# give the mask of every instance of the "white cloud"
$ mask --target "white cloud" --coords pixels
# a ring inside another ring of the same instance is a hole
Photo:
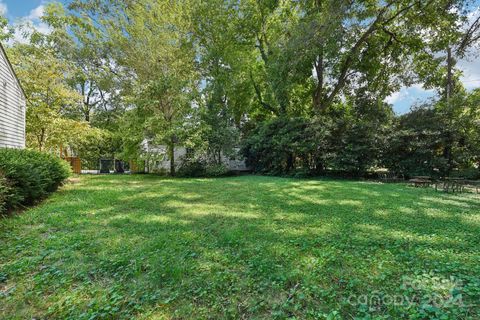
[[[39,32],[44,34],[48,34],[52,31],[50,27],[45,23],[41,21],[41,18],[44,14],[45,6],[42,4],[35,8],[30,11],[29,14],[25,16],[18,19],[18,22],[15,23],[16,29],[15,27],[14,40],[15,42],[26,43],[29,41],[25,36],[25,29],[20,30],[19,25],[27,26],[27,34],[29,28],[33,29]]]
[[[8,8],[6,4],[2,2],[4,1],[0,0],[0,15],[4,15],[3,16],[7,14],[8,10]]]
[[[390,104],[394,104],[399,101],[405,98],[406,91],[402,89],[404,89],[403,87],[401,90],[393,93],[389,96],[386,98],[386,102]]]
[[[386,98],[386,102],[394,105],[397,112],[402,113],[408,111],[409,107],[421,101],[425,101],[436,94],[434,90],[424,90],[420,84],[416,84],[411,87],[402,87],[399,91],[392,94]],[[456,67],[462,71],[462,75],[460,79],[466,89],[471,90],[476,88],[480,88],[480,43],[470,48],[466,55],[467,57],[458,61]],[[465,30],[471,25],[480,14],[480,7],[478,7],[469,13],[467,17],[468,21],[465,26]],[[441,57],[445,59],[445,53],[438,53],[437,57]]]
[[[41,18],[44,14],[45,10],[45,6],[43,5],[39,5],[39,6],[31,10],[28,16],[22,19],[25,20],[32,24],[33,28],[35,28],[39,32],[47,34],[51,32],[51,28],[45,23],[41,21]]]
[[[480,7],[479,7],[467,14],[468,23],[470,24],[474,22],[474,21],[480,14]]]
[[[45,5],[41,5],[31,10],[28,16],[26,16],[26,19],[31,21],[38,20],[43,16],[45,7],[43,6]]]
[[[431,89],[424,89],[421,84],[415,84],[409,87],[403,87],[398,91],[393,93],[386,98],[386,102],[390,104],[395,104],[399,102],[409,102],[413,103],[417,101],[418,98],[423,97],[427,97],[431,96],[435,91]]]
[[[465,60],[461,60],[458,62],[458,66],[463,73],[460,79],[467,90],[469,90],[480,87],[480,57],[475,57],[477,58]]]
[[[403,87],[398,91],[391,94],[385,101],[393,106],[394,111],[398,114],[403,114],[409,111],[411,107],[421,102],[426,101],[435,95],[435,90],[429,89],[424,89],[421,84],[415,84],[409,87]]]
[[[409,108],[415,104],[430,98],[436,94],[435,90],[427,89],[422,88],[421,84],[416,84],[410,87],[403,87],[398,91],[391,94],[385,101],[390,104],[392,104],[398,113],[402,113],[407,112]],[[460,59],[457,63],[456,67],[462,71],[462,75],[459,79],[467,90],[472,90],[480,87],[480,54],[473,48],[466,59]]]

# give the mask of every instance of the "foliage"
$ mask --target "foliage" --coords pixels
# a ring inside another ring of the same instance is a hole
[[[260,172],[276,174],[288,173],[292,170],[297,167],[297,160],[301,162],[305,162],[314,149],[312,142],[313,136],[308,135],[307,131],[309,123],[305,119],[297,118],[290,119],[282,118],[273,119],[263,125],[256,128],[246,141],[242,151],[246,156],[248,165],[253,166],[254,170]]]
[[[69,149],[77,147],[89,140],[97,140],[101,134],[101,130],[91,128],[88,123],[66,117],[79,103],[79,96],[65,84],[64,78],[68,76],[69,68],[68,64],[56,58],[54,52],[43,46],[16,44],[10,51],[13,63],[16,68],[18,76],[27,97],[26,134],[27,146],[41,151],[45,151],[60,155],[67,153]]]
[[[203,155],[208,159],[208,162],[215,164],[222,164],[222,157],[229,157],[235,155],[239,141],[240,132],[233,122],[233,117],[229,115],[229,111],[226,105],[219,103],[210,102],[202,111],[202,113],[199,118],[201,124],[199,132],[199,143],[194,143],[192,147],[198,154]]]
[[[178,172],[178,176],[181,177],[201,177],[205,176],[206,172],[205,166],[205,161],[204,161],[200,159],[186,158],[184,159],[183,159],[179,167]]]
[[[474,320],[480,317],[477,304],[480,298],[479,234],[480,203],[478,194],[447,194],[428,189],[411,188],[403,184],[381,184],[367,182],[311,179],[305,180],[255,176],[246,176],[218,179],[171,179],[148,175],[110,176],[82,176],[77,184],[69,184],[48,201],[20,215],[0,221],[0,286],[0,319],[25,318],[33,314],[40,318],[57,319],[111,318],[116,319],[194,319],[203,318],[226,319],[457,319]]]
[[[396,172],[401,172],[409,176],[420,175],[431,175],[448,176],[452,171],[478,168],[478,137],[480,117],[478,99],[479,92],[476,90],[471,93],[459,95],[450,101],[448,107],[442,100],[423,105],[414,109],[409,113],[399,118],[388,140],[387,151],[383,160],[386,166]]]
[[[479,168],[471,167],[470,168],[462,169],[454,171],[449,176],[463,178],[469,180],[480,180],[480,170]]]
[[[58,141],[62,131],[67,129],[62,126],[63,119],[61,115],[71,109],[79,102],[78,95],[73,91],[69,89],[64,82],[64,78],[69,71],[68,65],[56,58],[54,52],[44,47],[33,45],[16,44],[10,51],[13,65],[15,66],[16,71],[26,95],[27,101],[27,144],[34,146],[41,151],[47,148],[50,139]]]
[[[124,144],[128,147],[120,152],[128,158],[139,158],[139,143],[146,139],[158,144],[165,144],[170,149],[168,153],[171,164],[171,175],[175,174],[174,148],[181,140],[184,130],[186,119],[191,113],[191,99],[196,89],[195,66],[194,68],[195,53],[189,35],[189,15],[187,3],[173,3],[162,1],[143,1],[143,3],[125,3],[116,2],[104,7],[101,19],[87,20],[91,11],[96,12],[95,7],[73,4],[72,7],[87,11],[81,24],[75,24],[76,36],[91,39],[102,37],[110,39],[108,50],[110,55],[106,60],[114,59],[115,69],[119,69],[123,75],[120,87],[127,88],[122,95],[137,107],[135,111],[126,113],[130,118],[123,117],[125,127],[136,128],[131,130],[132,136],[126,138]]]
[[[70,73],[65,83],[81,97],[81,103],[74,109],[69,111],[69,116],[94,124],[105,129],[114,126],[113,121],[124,109],[124,105],[119,100],[119,94],[123,89],[118,75],[112,71],[111,58],[107,53],[107,49],[100,39],[91,36],[87,31],[92,30],[89,19],[82,19],[77,16],[69,16],[62,4],[54,2],[45,6],[45,12],[42,20],[51,27],[51,32],[45,36],[48,44],[55,47],[57,57],[70,65]]]
[[[309,120],[302,118],[277,118],[260,125],[248,135],[244,143],[243,152],[247,159],[249,165],[252,165],[255,171],[271,174],[280,175],[288,174],[300,176],[320,174],[327,170],[343,172],[350,175],[360,176],[378,165],[382,158],[384,147],[384,140],[392,121],[392,110],[384,104],[373,104],[358,98],[353,104],[340,105],[330,110],[328,115]]]
[[[206,166],[205,171],[205,175],[208,177],[219,177],[228,175],[230,172],[229,168],[224,164],[222,163],[218,164],[210,164]]]
[[[7,181],[7,185],[10,190],[6,189],[10,193],[6,199],[4,207],[8,210],[24,205],[29,205],[43,198],[50,193],[56,190],[59,185],[70,175],[70,167],[68,163],[58,158],[45,153],[29,150],[7,149],[0,149],[0,171]]]
[[[94,169],[98,169],[100,159],[111,159],[115,158],[118,141],[110,131],[92,127],[84,122],[84,130],[80,131],[74,131],[70,130],[70,140],[68,144],[70,149],[73,154],[79,156],[81,159],[83,168]]]
[[[178,172],[178,176],[183,177],[218,177],[225,176],[229,175],[230,171],[226,165],[222,163],[215,163],[209,162],[203,159],[185,157],[182,161],[179,167]]]
[[[7,18],[3,16],[3,12],[0,11],[0,41],[2,42],[7,40],[11,38],[13,34],[14,30],[11,26],[9,26]]]
[[[222,0],[198,1],[152,1],[76,0],[65,7],[58,3],[48,4],[43,21],[53,29],[49,36],[32,35],[34,45],[45,46],[55,59],[68,67],[63,85],[76,92],[78,103],[64,111],[60,116],[86,120],[93,126],[109,130],[113,138],[111,148],[101,148],[125,159],[150,158],[142,153],[141,144],[145,139],[168,146],[172,175],[176,169],[173,149],[179,145],[193,149],[196,156],[210,163],[220,163],[222,154],[228,156],[240,145],[249,145],[251,160],[258,171],[273,174],[318,174],[330,169],[349,175],[362,175],[372,168],[383,166],[398,171],[446,175],[455,170],[478,166],[479,142],[477,126],[478,112],[472,107],[476,98],[462,88],[456,62],[478,44],[480,24],[470,0],[439,0],[423,2],[414,0],[349,2],[345,1],[241,1],[237,3]],[[429,132],[427,140],[422,140],[422,125],[413,128],[404,117],[397,119],[383,101],[400,87],[414,84],[436,90],[440,96],[434,102],[436,118],[442,125],[438,133]],[[277,140],[270,145],[260,131],[267,133],[278,126],[285,135],[270,133]],[[301,119],[302,125],[295,125],[295,119]]]
[[[7,202],[8,203],[9,203],[12,196],[12,190],[10,184],[10,183],[4,175],[2,171],[0,171],[0,214],[6,211]]]

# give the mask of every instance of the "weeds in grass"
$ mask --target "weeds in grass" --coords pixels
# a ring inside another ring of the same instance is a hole
[[[324,180],[304,180],[251,176],[215,179],[167,179],[145,176],[83,176],[80,182],[67,186],[44,203],[17,216],[0,220],[0,319],[44,318],[53,319],[187,319],[209,318],[385,319],[478,319],[480,294],[480,199],[474,194],[455,195],[439,193],[429,189],[414,189],[401,184]],[[391,297],[402,297],[402,303],[392,303]]]

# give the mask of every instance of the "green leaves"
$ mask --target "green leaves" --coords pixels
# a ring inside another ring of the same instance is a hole
[[[43,198],[50,193],[56,190],[70,174],[71,170],[69,164],[61,159],[50,155],[29,150],[5,149],[0,149],[0,213],[4,213],[4,211],[18,208],[24,205],[30,205]]]

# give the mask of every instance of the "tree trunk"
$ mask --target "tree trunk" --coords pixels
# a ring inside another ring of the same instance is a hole
[[[453,85],[452,81],[453,67],[452,51],[450,45],[447,49],[447,79],[446,83],[445,94],[447,109],[447,113],[449,120],[449,124],[447,128],[447,133],[446,143],[443,154],[447,161],[447,170],[446,175],[449,176],[453,168],[453,159],[452,150],[453,146],[452,125],[453,127],[452,119],[451,100],[453,93]]]
[[[289,172],[294,169],[294,157],[293,153],[289,153],[287,157],[287,166],[286,171]]]
[[[84,117],[86,122],[90,122],[90,111],[91,110],[87,109],[85,111]]]
[[[45,129],[42,128],[41,130],[41,134],[39,138],[38,139],[39,147],[38,145],[39,149],[40,152],[43,151],[43,147],[45,138]]]
[[[446,91],[445,93],[447,106],[448,104],[449,106],[449,101],[451,97],[452,93],[452,73],[453,65],[451,47],[447,47],[447,74]]]
[[[175,176],[175,156],[174,152],[175,144],[175,138],[172,136],[170,140],[170,143],[168,148],[168,152],[170,163],[170,174],[171,176]]]
[[[323,90],[323,80],[324,82],[323,75],[323,51],[322,49],[317,60],[314,65],[317,76],[318,81],[313,95],[313,108],[315,112],[319,112],[322,108]]]

